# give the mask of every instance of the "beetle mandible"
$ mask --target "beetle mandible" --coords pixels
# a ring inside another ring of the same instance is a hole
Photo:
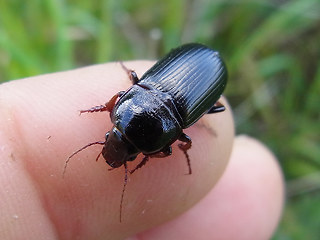
[[[88,147],[97,144],[104,145],[96,160],[102,155],[108,164],[113,168],[118,168],[124,165],[125,173],[124,184],[120,204],[120,222],[121,218],[123,197],[127,180],[127,162],[135,160],[138,154],[142,153],[144,156],[142,160],[130,173],[135,171],[145,165],[149,158],[155,157],[159,158],[168,156],[172,154],[171,144],[178,140],[184,143],[177,146],[185,153],[190,174],[192,173],[189,156],[187,152],[191,147],[192,142],[190,137],[183,133],[183,129],[187,128],[196,122],[202,116],[207,113],[216,113],[224,111],[225,107],[218,101],[225,88],[227,81],[227,72],[226,67],[218,52],[200,44],[190,43],[174,49],[152,67],[139,79],[136,73],[132,70],[128,69],[121,63],[122,68],[126,71],[133,84],[127,91],[121,91],[116,94],[104,105],[96,106],[86,110],[81,110],[80,113],[87,113],[108,111],[114,127],[105,135],[105,141],[99,141],[90,143],[78,150],[68,157],[65,164],[64,173],[68,163],[73,156]]]

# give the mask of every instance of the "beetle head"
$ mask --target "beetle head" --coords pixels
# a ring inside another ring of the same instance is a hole
[[[111,131],[106,134],[106,141],[102,151],[102,154],[108,164],[113,168],[117,168],[121,166],[126,162],[128,161],[132,161],[136,158],[139,153],[139,151],[129,142],[127,140],[119,130],[115,127],[111,130]]]

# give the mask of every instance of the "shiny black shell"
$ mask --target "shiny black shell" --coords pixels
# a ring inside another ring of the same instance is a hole
[[[182,128],[186,128],[193,124],[213,106],[220,97],[225,88],[227,81],[227,72],[226,67],[218,52],[211,49],[201,44],[191,43],[179,47],[173,50],[158,62],[142,76],[138,84],[153,88],[171,95],[182,120]]]
[[[181,136],[183,129],[188,127],[194,123],[203,115],[208,112],[220,97],[226,85],[227,77],[226,68],[218,53],[205,46],[198,44],[187,44],[173,50],[167,55],[159,61],[150,69],[131,87],[122,95],[111,113],[111,120],[114,124],[114,127],[120,131],[124,137],[123,141],[128,141],[136,150],[132,152],[139,152],[148,155],[163,151]]]
[[[177,119],[177,115],[178,113],[174,106],[170,95],[166,93],[163,93],[155,89],[147,89],[143,88],[137,84],[135,84],[120,98],[111,115],[111,120],[116,128],[121,132],[126,139],[140,151],[145,154],[149,154],[161,151],[165,147],[169,145],[177,139],[181,135],[182,131],[181,125]]]

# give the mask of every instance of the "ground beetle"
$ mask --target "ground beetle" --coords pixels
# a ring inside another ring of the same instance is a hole
[[[106,104],[79,111],[80,113],[109,111],[114,126],[105,136],[106,141],[99,141],[88,144],[72,154],[66,161],[65,168],[71,157],[90,146],[98,144],[104,145],[96,160],[102,155],[112,168],[117,168],[124,165],[125,171],[125,179],[120,204],[120,222],[121,218],[123,196],[127,182],[127,162],[135,160],[138,154],[142,153],[144,156],[142,160],[130,173],[141,167],[152,157],[165,157],[172,154],[171,144],[178,140],[184,143],[178,145],[186,156],[190,175],[191,171],[190,161],[187,150],[191,148],[191,139],[182,130],[192,125],[202,116],[207,113],[217,113],[226,109],[218,100],[225,88],[227,80],[227,72],[226,67],[218,52],[200,44],[192,43],[176,48],[160,60],[139,79],[134,71],[128,69],[121,63],[122,67],[127,73],[133,84],[127,91],[121,91],[114,95]]]

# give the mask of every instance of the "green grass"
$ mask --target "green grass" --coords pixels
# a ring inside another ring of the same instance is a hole
[[[319,193],[320,181],[313,181],[311,191],[306,179],[320,172],[320,126],[319,122],[320,90],[320,0],[280,1],[211,1],[207,0],[193,1],[164,0],[160,1],[149,0],[127,1],[112,0],[104,1],[83,1],[36,0],[22,1],[0,1],[0,82],[45,73],[64,70],[101,62],[143,58],[155,59],[184,42],[202,42],[220,51],[227,62],[230,77],[226,93],[234,109],[238,133],[245,133],[256,137],[266,143],[278,157],[290,189],[283,221],[273,239],[301,239],[305,236],[310,239],[314,236],[319,236],[320,216]]]

